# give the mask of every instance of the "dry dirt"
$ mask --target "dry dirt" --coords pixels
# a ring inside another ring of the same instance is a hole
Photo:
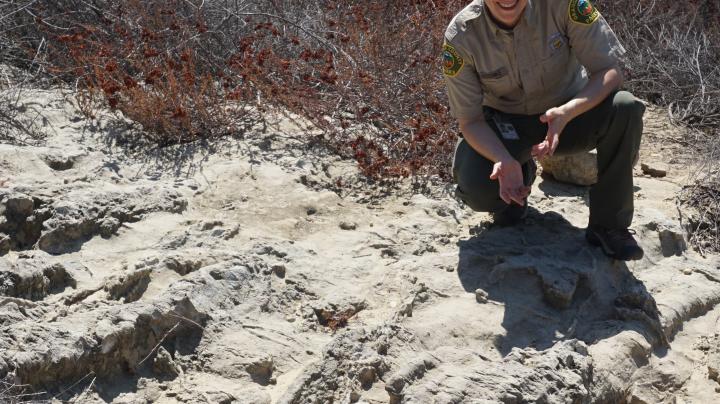
[[[407,187],[380,198],[360,181],[352,163],[304,147],[302,140],[307,129],[286,119],[237,139],[154,150],[135,146],[139,138],[133,127],[108,113],[91,122],[80,117],[67,96],[55,90],[27,93],[23,103],[43,111],[48,138],[42,146],[0,145],[0,234],[0,250],[8,251],[0,260],[0,402],[41,401],[84,403],[482,403],[720,403],[720,261],[717,256],[702,257],[685,248],[675,197],[691,168],[677,141],[679,131],[666,123],[660,110],[648,112],[641,163],[667,165],[668,177],[655,178],[636,172],[636,218],[633,226],[647,255],[634,263],[614,262],[584,241],[588,189],[539,178],[530,199],[532,208],[526,224],[513,228],[493,227],[487,215],[469,211],[438,186],[430,195],[412,194]],[[355,187],[339,194],[333,191],[338,179]]]

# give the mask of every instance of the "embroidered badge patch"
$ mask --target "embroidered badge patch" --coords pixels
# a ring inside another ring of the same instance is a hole
[[[464,61],[455,49],[449,44],[445,44],[443,47],[443,51],[442,55],[443,61],[443,73],[447,76],[454,77],[460,72],[464,65]]]
[[[589,25],[594,23],[598,19],[600,15],[598,11],[592,4],[589,0],[571,0],[569,7],[569,15],[571,20],[577,23]]]

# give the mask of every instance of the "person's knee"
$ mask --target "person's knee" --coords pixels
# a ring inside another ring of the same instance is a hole
[[[494,197],[488,194],[468,193],[463,192],[461,189],[456,189],[456,196],[475,212],[494,212],[502,210],[501,201],[498,197]]]
[[[475,211],[480,212],[493,212],[503,208],[500,205],[499,190],[496,182],[488,179],[488,181],[459,181],[456,191],[456,196],[464,202],[469,207]]]
[[[626,91],[618,91],[613,98],[613,105],[618,114],[632,120],[642,120],[645,110],[645,105],[631,93]]]

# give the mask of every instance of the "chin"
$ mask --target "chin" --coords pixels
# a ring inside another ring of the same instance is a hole
[[[517,21],[520,17],[524,9],[526,2],[525,0],[490,0],[492,3],[492,12],[496,19],[505,24],[511,24]]]

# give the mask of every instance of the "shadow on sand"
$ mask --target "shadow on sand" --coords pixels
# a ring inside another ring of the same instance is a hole
[[[576,338],[588,344],[616,335],[625,330],[633,330],[643,335],[657,348],[666,343],[655,302],[643,283],[636,278],[625,263],[606,258],[600,250],[589,245],[584,239],[584,230],[576,227],[554,212],[541,213],[531,208],[527,223],[514,227],[491,227],[459,243],[458,277],[465,290],[472,293],[481,288],[487,293],[490,300],[504,304],[505,310],[502,325],[507,333],[495,340],[496,347],[504,356],[513,349],[530,347],[540,350],[547,349],[560,340]]]

